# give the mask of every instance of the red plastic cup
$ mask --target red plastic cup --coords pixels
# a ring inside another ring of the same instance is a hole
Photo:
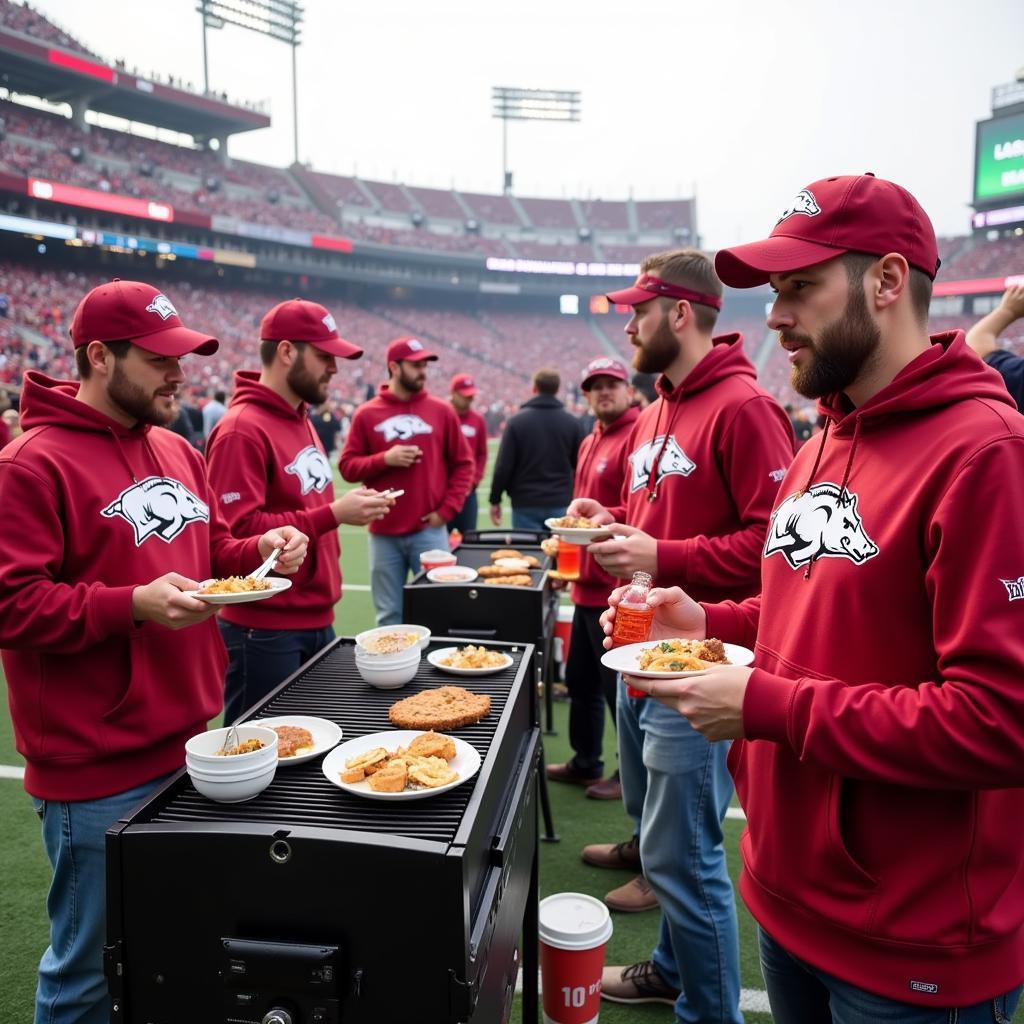
[[[539,907],[540,962],[543,993],[543,1024],[593,1024],[598,1020],[602,976],[606,946],[613,929],[608,909],[602,902],[588,895],[570,892],[552,895],[541,901]]]
[[[421,565],[424,571],[428,571],[432,569],[456,564],[458,557],[449,551],[438,549],[433,549],[420,554],[420,559]]]

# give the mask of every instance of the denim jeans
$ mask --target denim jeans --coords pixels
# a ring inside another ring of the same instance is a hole
[[[881,997],[849,984],[794,957],[764,931],[760,930],[759,939],[761,966],[775,1024],[1009,1024],[1021,995],[1021,985],[1004,995],[962,1008],[917,1006]]]
[[[404,588],[409,572],[415,574],[421,571],[419,555],[423,552],[435,549],[448,550],[448,534],[445,526],[427,527],[415,533],[394,536],[371,533],[369,554],[372,597],[378,626],[393,625],[402,622]]]
[[[478,530],[478,499],[477,494],[474,489],[468,495],[461,510],[446,526],[449,532],[457,529],[463,536],[469,531]]]
[[[615,716],[617,675],[601,664],[603,633],[599,620],[603,609],[577,606],[574,612],[566,670],[566,683],[571,702],[569,712],[569,738],[574,755],[569,765],[584,777],[596,777],[603,774],[603,739],[607,705]]]
[[[106,939],[105,890],[106,877],[105,832],[146,798],[170,776],[163,777],[106,798],[87,801],[68,802],[33,800],[34,807],[41,820],[44,847],[54,873],[46,902],[50,925],[50,944],[40,960],[34,1024],[109,1024],[110,1002],[103,967],[103,947]]]
[[[675,1004],[676,1019],[684,1024],[738,1024],[744,1020],[739,1010],[740,987],[737,920],[732,885],[727,870],[721,826],[734,789],[726,765],[729,743],[709,743],[678,713],[649,698],[631,699],[620,679],[617,714],[621,781],[627,813],[639,824],[640,854],[645,874],[661,906],[660,935],[651,959],[666,982],[683,990]]]
[[[264,698],[308,660],[334,639],[333,626],[307,630],[269,630],[251,629],[218,619],[218,624],[229,655],[229,663],[226,676],[224,722],[229,724],[238,720],[251,706]]]
[[[544,523],[546,519],[564,516],[566,506],[542,507],[516,506],[512,504],[512,529],[532,530],[543,532],[548,530]]]

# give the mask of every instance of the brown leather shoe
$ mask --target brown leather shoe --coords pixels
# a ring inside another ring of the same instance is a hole
[[[620,782],[617,775],[599,781],[586,788],[586,797],[601,800],[620,800],[622,796],[622,790]]]
[[[551,780],[588,787],[600,781],[600,776],[596,777],[583,775],[577,772],[570,762],[566,764],[553,764],[545,766],[547,777]]]
[[[643,875],[637,875],[633,880],[607,893],[604,899],[605,904],[612,910],[627,913],[633,913],[647,911],[658,907],[658,900],[646,879]]]
[[[584,847],[581,856],[584,862],[593,866],[605,868],[630,870],[639,872],[641,867],[638,838],[635,836],[629,840],[615,844],[591,844]]]
[[[601,987],[601,997],[610,1001],[627,1004],[660,1003],[673,1006],[681,991],[673,988],[661,977],[652,961],[644,961],[626,967],[612,966],[603,968]]]

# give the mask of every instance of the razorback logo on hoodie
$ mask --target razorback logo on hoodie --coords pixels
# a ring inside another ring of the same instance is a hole
[[[332,473],[330,465],[324,454],[312,444],[301,450],[290,464],[285,467],[285,472],[298,476],[303,496],[313,490],[320,492],[324,491],[331,482]]]
[[[133,484],[122,492],[115,501],[102,510],[102,516],[110,518],[119,516],[131,524],[134,530],[136,547],[140,546],[153,535],[169,543],[192,521],[209,522],[209,507],[177,480],[169,478],[151,476]]]
[[[793,569],[822,557],[847,558],[858,565],[879,554],[879,550],[867,533],[857,508],[858,496],[847,491],[845,499],[840,497],[840,487],[833,483],[823,482],[812,485],[807,491],[797,492],[787,497],[773,512],[764,550],[764,557],[780,552]]]
[[[418,434],[429,434],[433,432],[433,427],[417,415],[406,413],[402,413],[388,418],[375,426],[374,431],[383,433],[385,441],[407,440]]]
[[[661,452],[655,483],[658,487],[664,478],[672,475],[689,476],[697,467],[677,442],[673,434],[666,442],[665,435],[660,435],[643,444],[629,456],[631,467],[631,493],[648,485],[654,461]]]
[[[470,424],[462,424],[460,429],[463,435],[469,438],[475,437],[477,434],[477,428]]]

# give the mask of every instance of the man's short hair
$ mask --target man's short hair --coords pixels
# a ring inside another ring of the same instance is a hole
[[[556,395],[560,387],[560,375],[557,370],[550,368],[543,368],[536,371],[533,376],[533,386],[539,394],[550,395]]]
[[[715,271],[713,261],[701,251],[689,248],[665,251],[649,255],[641,262],[641,274],[650,274],[663,280],[706,295],[721,297],[724,291],[722,283]],[[717,320],[718,311],[701,303],[692,303],[698,329],[705,333],[711,333]]]
[[[92,371],[87,354],[87,345],[80,345],[74,349],[76,366],[80,380],[88,380]],[[112,353],[117,361],[123,360],[127,355],[132,345],[131,340],[102,341],[102,344]]]
[[[260,357],[262,365],[269,366],[274,361],[280,341],[278,340],[261,340],[260,345]],[[298,350],[300,355],[306,346],[307,342],[297,341],[289,342]]]
[[[909,269],[909,292],[912,308],[916,318],[921,325],[927,325],[933,286],[933,280],[923,271],[910,264]],[[846,270],[850,285],[859,284],[869,267],[879,261],[880,257],[870,254],[851,251],[843,254],[841,260]]]

